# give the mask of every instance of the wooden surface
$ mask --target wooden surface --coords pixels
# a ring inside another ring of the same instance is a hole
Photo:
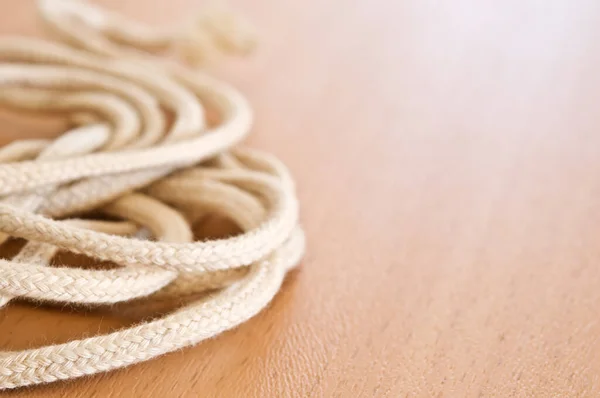
[[[600,3],[596,1],[431,1],[415,0],[289,1],[234,1],[262,30],[262,48],[253,60],[235,63],[217,71],[246,92],[256,110],[257,124],[249,144],[275,152],[291,167],[298,181],[309,248],[301,268],[291,274],[272,305],[249,323],[197,346],[113,373],[2,394],[8,397],[311,397],[481,397],[600,397],[600,146]],[[131,324],[137,318],[109,311],[88,314],[17,304],[0,311],[0,349],[20,349],[106,332]],[[163,25],[189,14],[200,2],[189,0],[105,0],[104,5],[147,22]],[[35,21],[32,1],[0,0],[0,33],[33,33]],[[36,126],[3,116],[3,140],[52,134],[54,122]]]

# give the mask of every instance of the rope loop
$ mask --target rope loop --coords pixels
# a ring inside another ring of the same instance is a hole
[[[14,37],[0,38],[0,106],[35,113],[62,113],[72,126],[55,140],[20,140],[0,148],[0,243],[12,237],[25,239],[26,243],[13,258],[0,259],[0,308],[16,298],[65,304],[102,305],[126,302],[158,304],[173,298],[212,291],[163,317],[108,334],[17,352],[0,352],[0,390],[79,377],[126,366],[194,344],[239,325],[261,311],[276,295],[286,273],[299,262],[304,250],[304,235],[298,223],[298,205],[293,181],[286,167],[272,155],[235,146],[249,134],[253,114],[245,98],[235,89],[195,68],[218,54],[246,54],[256,45],[250,25],[224,8],[210,8],[185,28],[161,32],[79,0],[38,0],[41,19],[59,41]],[[201,225],[215,214],[230,219],[242,233],[223,239],[195,241],[192,226]],[[95,260],[115,263],[113,268],[54,266],[51,262],[60,250],[87,255]],[[172,50],[185,62],[162,56]],[[209,123],[205,118],[208,109],[219,120]]]

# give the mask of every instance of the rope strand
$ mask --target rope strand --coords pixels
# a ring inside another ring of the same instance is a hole
[[[245,98],[231,87],[181,63],[156,55],[172,50],[193,64],[203,63],[218,53],[246,53],[255,43],[247,24],[224,9],[208,10],[182,31],[157,31],[79,0],[38,0],[40,14],[47,27],[63,42],[14,37],[0,38],[0,105],[19,111],[61,113],[75,125],[56,140],[20,140],[0,148],[0,238],[19,237],[27,242],[14,257],[0,260],[0,307],[8,305],[13,298],[84,305],[130,302],[158,307],[168,300],[210,291],[168,315],[112,333],[18,352],[0,352],[0,390],[79,377],[131,365],[201,341],[243,323],[267,306],[279,289],[286,272],[298,263],[304,251],[304,235],[298,224],[298,205],[293,181],[285,166],[273,156],[257,151],[233,147],[249,133],[253,115]],[[241,229],[241,234],[223,239],[194,241],[192,224],[201,224],[212,213],[229,219]],[[83,254],[96,261],[112,261],[117,268],[103,269],[51,264],[59,250]],[[218,122],[208,127],[204,117],[207,109],[218,115]]]

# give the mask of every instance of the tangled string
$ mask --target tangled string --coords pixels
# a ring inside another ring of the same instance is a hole
[[[0,37],[0,105],[21,110],[64,113],[74,125],[56,140],[21,140],[0,148],[0,241],[13,237],[23,238],[27,242],[12,259],[0,259],[0,307],[15,298],[74,304],[110,304],[134,300],[156,303],[175,297],[210,292],[161,318],[109,334],[24,351],[0,353],[0,388],[10,388],[78,377],[127,366],[204,340],[244,322],[266,306],[279,289],[286,272],[301,260],[305,241],[298,223],[298,205],[293,182],[285,166],[269,154],[235,147],[249,132],[253,116],[246,100],[237,90],[163,54],[175,54],[194,65],[223,53],[247,52],[254,45],[248,26],[223,9],[209,10],[183,32],[158,32],[82,2],[71,0],[44,0],[37,3],[46,26],[65,43],[18,37]],[[243,232],[227,239],[195,241],[192,226],[216,213],[232,220]],[[50,265],[60,249],[119,265],[112,268],[83,268]],[[210,110],[215,122],[207,123],[206,110]]]

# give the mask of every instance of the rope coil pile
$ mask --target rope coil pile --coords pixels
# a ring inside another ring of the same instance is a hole
[[[65,43],[18,37],[0,37],[0,106],[30,111],[64,113],[75,126],[53,141],[40,139],[16,141],[0,149],[0,242],[14,236],[27,242],[13,258],[0,260],[0,308],[15,298],[74,304],[111,304],[143,298],[151,302],[208,291],[212,292],[163,317],[109,334],[18,352],[0,352],[0,389],[4,389],[84,376],[130,365],[198,342],[241,324],[264,308],[276,294],[287,271],[298,263],[304,251],[304,236],[298,224],[298,204],[292,179],[284,165],[269,154],[235,147],[249,132],[253,114],[244,97],[230,86],[161,54],[175,52],[194,66],[221,53],[246,53],[254,44],[248,25],[222,9],[208,11],[183,32],[156,31],[84,2],[73,0],[42,0],[37,3],[45,25]],[[192,226],[214,213],[228,218],[244,232],[226,239],[195,241]],[[51,265],[53,257],[61,250],[82,254],[97,260],[115,262],[119,267],[108,269]],[[215,126],[206,122],[206,108],[219,115]]]

